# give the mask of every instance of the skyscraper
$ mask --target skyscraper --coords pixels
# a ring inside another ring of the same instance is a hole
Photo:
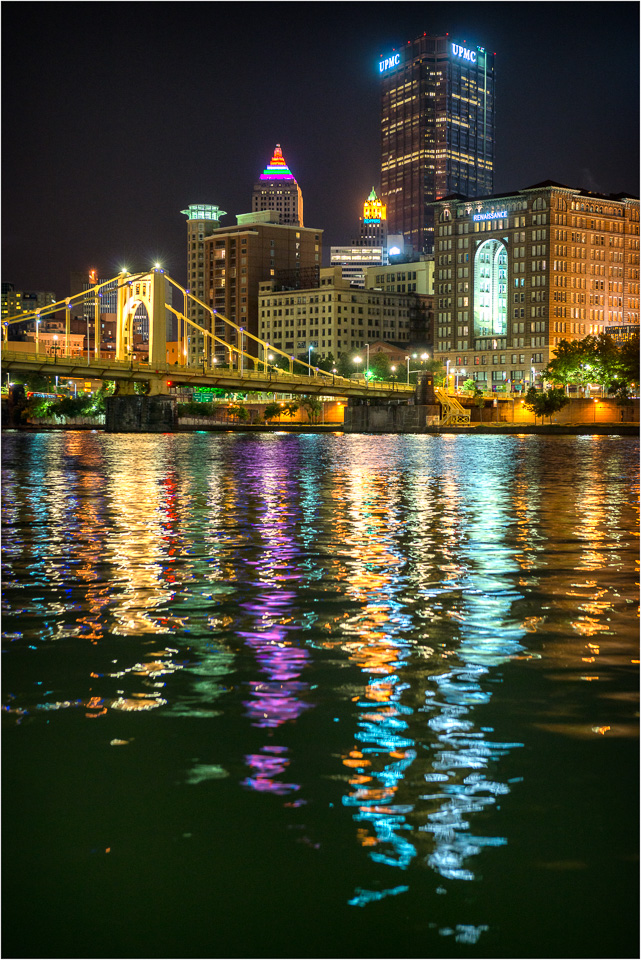
[[[449,35],[437,37],[424,35],[392,52],[379,61],[381,84],[381,193],[387,203],[388,234],[402,234],[417,252],[432,252],[434,242],[433,211],[426,204],[455,192],[470,198],[493,193],[494,135],[494,57],[481,47],[453,42]]]
[[[277,144],[270,162],[261,175],[259,181],[255,183],[252,198],[252,213],[267,210],[276,211],[279,215],[279,224],[286,225],[303,226],[303,199],[301,189],[287,165],[283,156],[280,144]]]
[[[332,246],[330,252],[330,261],[332,266],[340,266],[342,270],[342,277],[361,287],[365,286],[365,271],[368,266],[387,264],[387,231],[385,206],[377,196],[374,187],[363,204],[363,215],[359,221],[359,236],[352,239],[350,246]]]
[[[187,231],[188,253],[187,257],[188,277],[188,287],[191,293],[203,302],[207,302],[207,291],[204,278],[204,239],[220,226],[220,218],[227,214],[215,204],[199,204],[190,204],[186,210],[181,211],[187,218]],[[205,337],[192,328],[190,332],[190,360],[197,359],[205,350]],[[204,309],[190,300],[186,308],[189,318],[200,325],[209,327],[209,316]]]

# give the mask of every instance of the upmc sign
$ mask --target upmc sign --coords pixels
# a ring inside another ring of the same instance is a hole
[[[452,44],[452,52],[455,57],[463,59],[472,63],[476,63],[477,59],[477,55],[476,52],[469,50],[457,44]]]
[[[396,53],[396,54],[389,58],[384,59],[379,62],[379,70],[381,73],[386,71],[399,65],[400,61],[400,53]]]

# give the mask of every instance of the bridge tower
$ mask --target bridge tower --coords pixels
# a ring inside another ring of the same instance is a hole
[[[129,361],[133,351],[133,319],[139,305],[144,305],[149,319],[149,367],[157,367],[166,363],[166,279],[163,271],[157,267],[148,274],[136,276],[121,283],[118,289],[116,335],[116,359],[120,361]]]
[[[105,428],[107,432],[162,432],[174,429],[176,420],[176,400],[167,392],[166,369],[166,278],[163,270],[157,267],[150,273],[123,279],[118,288],[116,324],[116,360],[126,362],[133,359],[133,320],[138,306],[144,305],[149,319],[149,353],[148,360],[150,371],[158,370],[158,376],[149,378],[147,395],[135,393],[134,381],[117,381],[117,392],[106,400]]]

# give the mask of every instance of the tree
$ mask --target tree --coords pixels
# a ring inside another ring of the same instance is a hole
[[[559,388],[554,388],[548,391],[539,391],[534,387],[530,387],[526,395],[524,405],[534,413],[536,422],[536,416],[541,416],[542,423],[545,416],[549,417],[570,402],[563,389]]]
[[[300,405],[305,409],[308,415],[309,422],[314,424],[318,422],[322,408],[322,404],[315,396],[303,396]]]
[[[379,351],[371,355],[369,368],[373,378],[385,381],[391,380],[391,362],[389,356],[381,351]]]
[[[435,386],[443,386],[446,378],[446,366],[439,360],[432,359],[425,361],[425,370],[433,375],[433,381]]]
[[[282,408],[279,403],[273,402],[266,405],[263,413],[263,417],[266,422],[280,416]]]
[[[622,382],[629,386],[633,384],[639,387],[640,371],[639,336],[635,335],[628,340],[622,343],[619,348],[620,356],[620,362],[619,377]]]
[[[623,353],[610,336],[603,334],[572,341],[562,340],[557,344],[555,356],[542,372],[543,377],[557,384],[573,384],[585,388],[588,384],[595,383],[600,385],[608,392],[618,384],[623,372]]]
[[[332,353],[330,352],[318,362],[317,366],[322,370],[326,372],[331,372],[336,366],[337,362],[334,357]]]
[[[235,417],[237,421],[245,421],[249,418],[249,414],[246,408],[241,404],[232,404],[229,408],[230,413]]]
[[[477,392],[477,384],[473,379],[469,378],[464,381],[462,386],[465,391]]]
[[[287,416],[291,418],[295,415],[298,410],[299,406],[296,402],[291,401],[284,404],[282,408],[282,412]]]
[[[339,375],[348,378],[354,376],[355,370],[355,365],[352,358],[357,354],[342,353],[339,357],[337,367]]]

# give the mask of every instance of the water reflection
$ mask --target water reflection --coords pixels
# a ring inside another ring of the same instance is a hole
[[[518,811],[524,810],[522,830],[536,833],[527,799],[533,788],[521,747],[537,752],[538,735],[602,744],[635,735],[631,620],[636,591],[630,573],[639,513],[629,497],[637,475],[620,448],[578,441],[544,444],[534,438],[480,438],[124,437],[74,433],[11,438],[3,478],[5,676],[4,715],[23,731],[27,723],[74,723],[80,756],[101,726],[121,771],[146,734],[168,750],[156,787],[178,783],[191,803],[202,802],[212,823],[232,791],[239,819],[260,807],[265,833],[278,838],[283,824],[313,851],[332,849],[332,824],[323,811],[342,817],[341,866],[350,883],[341,903],[380,911],[419,888],[440,902],[508,862]],[[485,914],[472,919],[463,908],[431,924],[441,937],[472,945],[491,927]],[[584,863],[582,857],[549,857],[545,863]]]

